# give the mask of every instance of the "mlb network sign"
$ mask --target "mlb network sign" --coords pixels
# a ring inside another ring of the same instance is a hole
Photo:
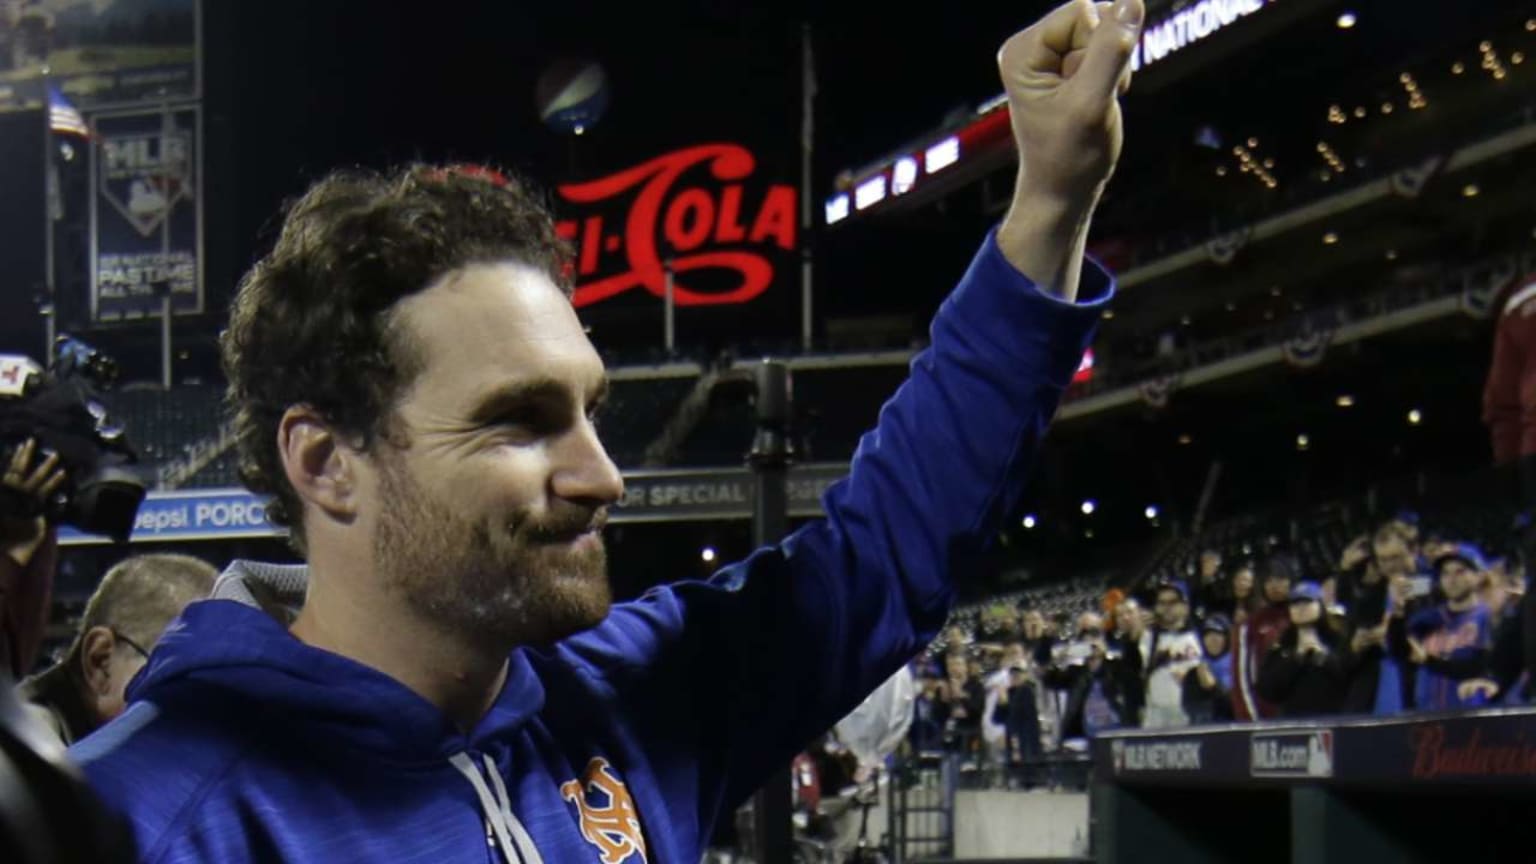
[[[1112,767],[1116,775],[1135,773],[1196,772],[1202,770],[1203,740],[1170,740],[1130,741],[1116,739],[1111,744]]]

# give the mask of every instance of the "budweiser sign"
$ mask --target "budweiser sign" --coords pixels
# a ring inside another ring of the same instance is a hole
[[[795,248],[797,223],[796,191],[793,186],[751,183],[757,163],[750,151],[736,144],[705,144],[675,151],[600,179],[558,187],[571,217],[558,222],[559,234],[577,245],[575,306],[590,305],[638,288],[663,298],[668,261],[674,274],[673,297],[679,307],[745,303],[762,294],[774,280],[774,257]]]
[[[1536,749],[1521,737],[1514,740],[1484,741],[1482,727],[1474,727],[1465,737],[1448,735],[1445,724],[1436,723],[1414,729],[1410,734],[1410,744],[1413,754],[1412,778],[1425,780],[1442,778],[1512,776],[1536,777]]]

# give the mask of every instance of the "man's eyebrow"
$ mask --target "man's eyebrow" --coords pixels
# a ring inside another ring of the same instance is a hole
[[[541,403],[569,404],[573,394],[571,388],[563,381],[550,377],[539,377],[526,380],[507,382],[488,391],[478,397],[470,414],[471,418],[477,422],[489,421],[505,414]],[[584,400],[584,405],[595,407],[606,399],[610,385],[605,374],[592,385],[590,396]]]
[[[504,383],[478,396],[469,415],[476,421],[488,421],[515,410],[525,408],[538,402],[559,402],[568,400],[569,394],[566,386],[552,378],[536,378]]]

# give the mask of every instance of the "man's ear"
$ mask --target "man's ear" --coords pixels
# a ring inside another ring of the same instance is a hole
[[[82,634],[80,655],[81,673],[91,693],[99,697],[107,695],[111,688],[110,663],[116,643],[116,639],[109,627],[95,626]]]
[[[286,410],[277,427],[277,444],[288,482],[303,501],[316,507],[335,518],[348,520],[356,515],[356,478],[358,452],[343,441],[315,410],[307,405],[294,405]]]

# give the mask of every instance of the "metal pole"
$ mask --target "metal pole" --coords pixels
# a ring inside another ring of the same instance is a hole
[[[162,249],[161,266],[165,271],[165,289],[161,302],[162,387],[167,390],[173,387],[172,359],[172,297],[174,286],[170,272],[170,222],[172,203],[169,193],[171,182],[168,155],[168,144],[174,131],[174,118],[167,102],[163,107],[162,122],[162,134],[159,150],[162,169],[161,191],[166,203],[161,225]]]
[[[45,331],[45,350],[43,355],[42,362],[45,367],[52,368],[55,342],[57,341],[57,330],[56,309],[51,300],[45,304],[42,311]]]
[[[748,461],[756,479],[754,507],[754,544],[759,547],[780,542],[788,532],[787,472],[793,456],[789,431],[792,397],[791,374],[786,362],[765,359],[755,370],[755,407],[757,431]],[[793,857],[790,766],[785,765],[774,772],[754,798],[753,817],[754,861],[758,864],[789,864]]]
[[[54,170],[52,126],[52,104],[51,85],[48,71],[45,66],[43,77],[43,116],[42,120],[43,162],[45,186],[44,205],[44,241],[45,269],[43,311],[45,335],[45,343],[42,363],[50,367],[56,332],[54,312],[56,308],[55,249],[55,215],[59,207],[59,180]]]
[[[672,260],[668,259],[665,263],[664,298],[664,348],[669,360],[673,355],[675,344],[675,277]]]
[[[813,319],[812,262],[811,236],[813,231],[812,186],[814,135],[814,100],[816,88],[811,27],[809,23],[802,23],[802,69],[801,202],[801,233],[800,242],[802,293],[801,348],[808,354],[812,348]]]

